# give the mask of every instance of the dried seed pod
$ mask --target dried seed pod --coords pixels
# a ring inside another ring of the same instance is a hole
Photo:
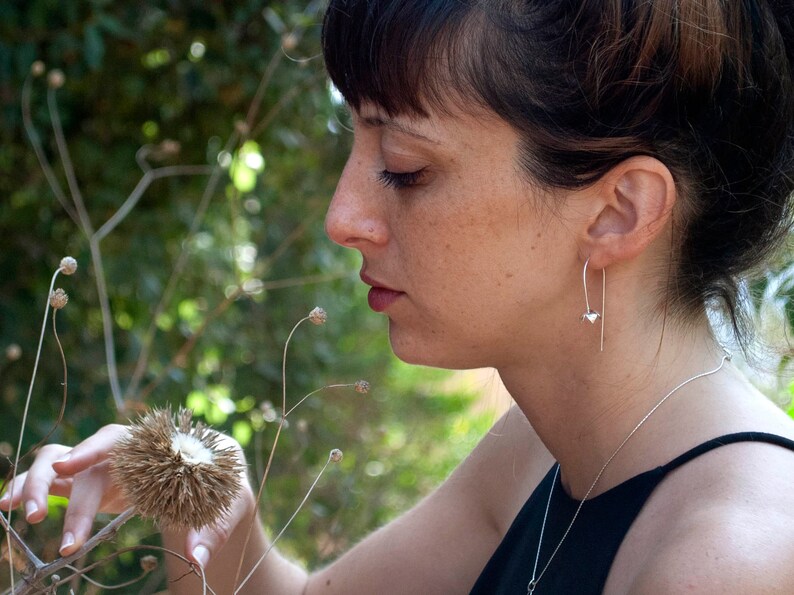
[[[31,65],[30,71],[32,76],[37,77],[41,76],[45,72],[46,68],[44,63],[40,60],[35,60]]]
[[[200,422],[192,426],[192,411],[181,408],[176,417],[168,410],[153,410],[131,426],[128,434],[117,442],[110,454],[110,467],[112,476],[126,498],[135,508],[139,515],[155,519],[162,527],[174,529],[199,528],[214,523],[227,514],[242,485],[241,476],[244,469],[234,447],[222,447],[222,436]]]
[[[159,562],[156,556],[152,555],[145,555],[140,560],[140,565],[141,569],[145,572],[151,572],[155,570],[159,566]]]
[[[310,322],[316,325],[320,325],[324,324],[327,320],[327,313],[322,307],[316,307],[309,313],[308,317]]]
[[[53,89],[58,89],[62,87],[65,83],[65,76],[63,72],[59,69],[55,69],[50,71],[47,77],[47,81],[49,86]]]
[[[334,449],[330,451],[329,457],[332,462],[337,463],[341,461],[343,457],[343,452],[339,449]]]
[[[65,256],[60,262],[59,268],[61,272],[65,275],[71,275],[75,273],[78,265],[76,259],[70,256]]]
[[[354,390],[359,393],[365,394],[369,392],[370,388],[370,385],[368,381],[362,379],[357,381],[354,385]]]
[[[49,298],[50,306],[54,309],[58,310],[63,308],[67,305],[68,301],[68,294],[61,288],[57,288],[51,293]]]

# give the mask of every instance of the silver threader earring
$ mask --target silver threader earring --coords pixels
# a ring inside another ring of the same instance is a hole
[[[587,269],[590,259],[589,256],[584,265],[583,272],[583,283],[586,306],[586,311],[580,317],[580,322],[586,320],[592,324],[600,319],[601,323],[601,330],[600,351],[603,352],[604,336],[605,297],[605,287],[606,283],[605,274],[605,269],[602,269],[602,297],[601,312],[594,311],[590,306],[587,287]]]

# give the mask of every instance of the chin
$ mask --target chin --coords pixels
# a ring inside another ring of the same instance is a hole
[[[426,340],[426,337],[419,337],[398,331],[390,320],[389,331],[389,339],[392,350],[396,357],[405,363],[437,368],[455,370],[462,370],[478,368],[484,366],[475,362],[469,357],[462,357],[460,353],[455,352],[453,342],[443,342]]]

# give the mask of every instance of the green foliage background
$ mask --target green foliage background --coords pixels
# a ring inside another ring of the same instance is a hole
[[[346,389],[330,389],[310,398],[292,417],[280,444],[262,510],[266,525],[278,530],[289,517],[334,447],[346,453],[341,466],[331,467],[279,546],[311,567],[323,564],[427,493],[465,454],[494,419],[492,413],[473,413],[473,395],[449,388],[446,374],[399,365],[389,353],[385,320],[365,308],[365,289],[357,279],[358,257],[326,240],[321,220],[350,145],[341,108],[332,101],[319,57],[320,2],[212,1],[151,0],[136,2],[34,0],[26,3],[0,2],[0,351],[0,470],[5,477],[16,446],[49,280],[64,254],[79,260],[78,274],[57,281],[70,295],[70,305],[58,314],[58,328],[68,362],[67,415],[51,439],[71,445],[118,418],[109,387],[94,269],[86,238],[54,198],[23,129],[21,91],[35,59],[65,73],[65,85],[56,94],[65,135],[92,224],[96,229],[118,209],[142,177],[135,154],[144,144],[154,147],[147,160],[153,167],[229,163],[197,235],[186,240],[208,176],[174,177],[153,182],[131,214],[101,244],[114,322],[115,346],[122,388],[128,384],[149,323],[180,252],[187,251],[188,265],[165,312],[157,319],[158,330],[142,386],[162,374],[163,380],[142,402],[149,406],[189,404],[199,416],[243,442],[254,473],[267,457],[275,429],[270,406],[279,410],[281,350],[291,327],[317,304],[330,313],[326,326],[302,325],[290,346],[287,387],[290,403],[320,386],[366,378],[373,386],[368,396]],[[29,448],[52,427],[61,404],[63,373],[53,335],[47,332],[24,443]],[[32,81],[32,118],[61,185],[67,186],[52,132],[45,76]],[[33,528],[15,520],[31,547],[46,559],[55,557],[64,502],[53,498],[50,520]],[[273,69],[262,103],[249,143],[223,156],[222,149],[239,121],[244,121],[265,70]],[[91,575],[102,582],[120,582],[139,573],[136,553],[106,563]],[[157,543],[155,528],[143,521],[125,527],[118,544]],[[252,290],[213,320],[213,312],[240,283]],[[175,354],[207,322],[194,347],[178,366],[168,366]],[[161,576],[120,592],[152,592],[165,587]],[[0,565],[0,585],[8,585],[6,564]],[[107,555],[114,547],[104,547],[92,559]],[[138,393],[129,396],[132,405],[140,405]]]

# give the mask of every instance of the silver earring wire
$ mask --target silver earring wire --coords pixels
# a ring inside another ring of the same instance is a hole
[[[589,299],[587,287],[587,269],[590,258],[588,257],[583,268],[583,285],[586,304],[586,312],[580,316],[580,321],[588,320],[591,324],[595,324],[596,320],[600,319],[601,323],[600,352],[603,352],[604,338],[605,297],[605,287],[606,283],[605,274],[605,269],[602,269],[602,298],[601,313],[592,310],[589,303]]]

